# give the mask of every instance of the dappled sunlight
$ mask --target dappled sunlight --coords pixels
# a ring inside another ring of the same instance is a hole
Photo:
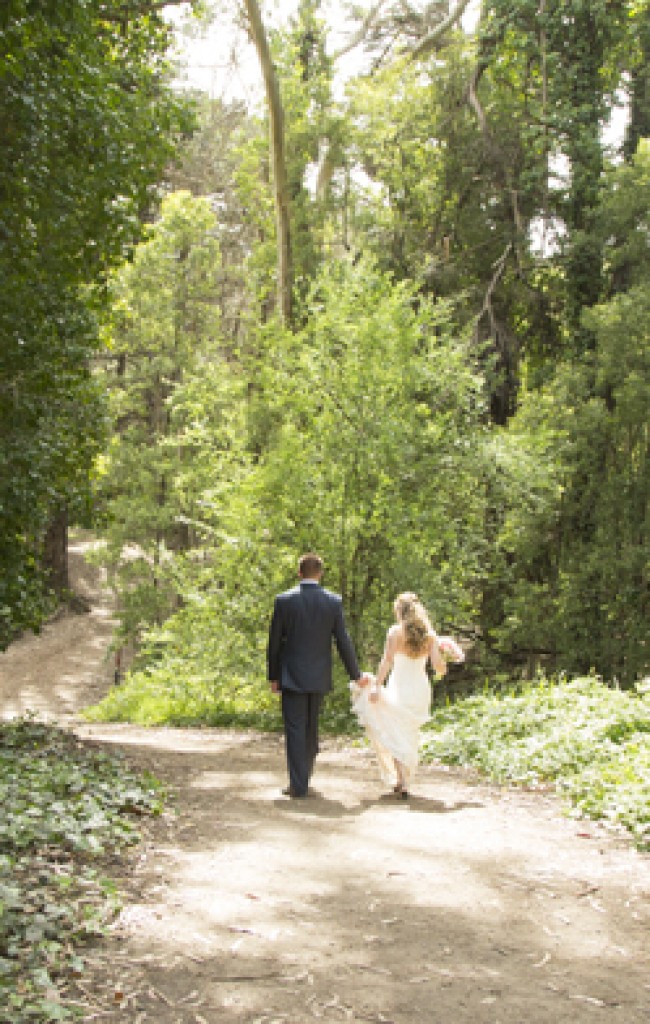
[[[637,1024],[647,1007],[646,968],[650,863],[630,849],[617,846],[592,823],[585,827],[560,815],[558,801],[543,794],[504,790],[479,782],[474,774],[428,765],[420,769],[409,801],[398,801],[381,786],[370,749],[326,738],[313,780],[313,797],[291,802],[279,792],[286,781],[283,736],[213,728],[136,727],[118,723],[94,724],[70,718],[77,736],[125,753],[129,762],[158,776],[167,790],[167,810],[151,827],[121,882],[125,897],[108,939],[89,952],[89,965],[99,964],[92,986],[93,1002],[106,1024],[135,1020],[188,1024],[303,1024],[311,1019],[406,1024],[431,1020],[432,1007],[440,1024],[493,1024],[502,1017],[509,1022],[552,1020],[558,1024],[591,1024],[594,1012],[606,1008],[609,1024]],[[21,713],[29,707],[67,713],[100,697],[111,681],[109,605],[102,603],[90,615],[61,618],[37,638],[25,637],[0,656],[1,714]]]
[[[298,802],[280,796],[284,767],[281,738],[214,730],[131,730],[132,754],[150,766],[153,756],[163,777],[184,779],[162,836],[142,854],[135,890],[116,923],[115,934],[135,955],[152,958],[141,966],[168,999],[200,988],[203,1010],[219,1011],[219,1021],[302,1020],[344,1012],[353,1020],[420,1021],[434,999],[443,1020],[493,1020],[486,1010],[506,995],[513,1020],[533,1020],[542,998],[559,1021],[571,998],[571,1021],[588,1020],[596,1004],[617,1006],[630,997],[630,976],[638,983],[637,1002],[643,998],[639,926],[619,916],[629,896],[629,878],[607,882],[606,907],[592,904],[614,855],[646,867],[642,876],[650,884],[649,867],[632,851],[602,852],[597,844],[586,845],[583,856],[576,860],[576,825],[557,814],[557,805],[540,797],[536,814],[530,796],[467,783],[462,776],[429,767],[422,769],[411,803],[399,803],[376,782],[373,761],[365,750],[324,749],[314,780],[314,796]],[[121,729],[92,727],[95,737],[114,742]],[[616,973],[622,963],[629,972],[625,986]]]

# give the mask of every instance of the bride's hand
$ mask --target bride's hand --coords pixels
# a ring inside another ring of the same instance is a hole
[[[369,701],[375,703],[379,701],[379,690],[376,686],[375,688],[371,689],[369,695]]]
[[[446,662],[463,663],[465,659],[465,654],[463,650],[451,637],[444,636],[438,638],[438,645],[442,655]]]

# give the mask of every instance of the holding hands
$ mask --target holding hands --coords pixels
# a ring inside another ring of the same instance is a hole
[[[365,671],[356,682],[357,685],[362,688],[369,686],[370,690],[368,698],[373,703],[378,701],[379,697],[379,691],[376,682],[376,677],[371,673]]]

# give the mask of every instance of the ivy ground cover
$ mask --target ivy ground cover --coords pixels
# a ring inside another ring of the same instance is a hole
[[[102,873],[103,858],[138,840],[136,817],[161,810],[161,790],[154,778],[134,776],[119,758],[91,747],[64,730],[28,719],[0,724],[0,981],[0,1024],[23,1024],[68,1020],[79,1009],[64,993],[70,977],[84,975],[83,946],[100,931],[116,908],[115,885]]]
[[[495,781],[533,787],[552,786],[568,800],[574,812],[627,830],[641,849],[650,849],[650,688],[642,686],[626,691],[610,687],[594,676],[570,680],[541,680],[520,692],[501,693],[487,692],[435,709],[424,739],[424,759],[447,763],[473,765]]]

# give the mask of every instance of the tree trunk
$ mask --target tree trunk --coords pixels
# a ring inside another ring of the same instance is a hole
[[[650,11],[645,11],[639,15],[639,47],[640,55],[635,67],[631,70],[630,83],[630,121],[625,135],[624,150],[626,161],[630,162],[635,153],[640,139],[650,137]]]
[[[289,195],[288,191],[284,133],[284,117],[277,75],[274,67],[260,10],[257,0],[244,0],[245,7],[252,38],[257,50],[264,81],[270,124],[270,150],[275,192],[278,270],[278,305],[283,322],[290,325],[292,312],[292,274]]]

